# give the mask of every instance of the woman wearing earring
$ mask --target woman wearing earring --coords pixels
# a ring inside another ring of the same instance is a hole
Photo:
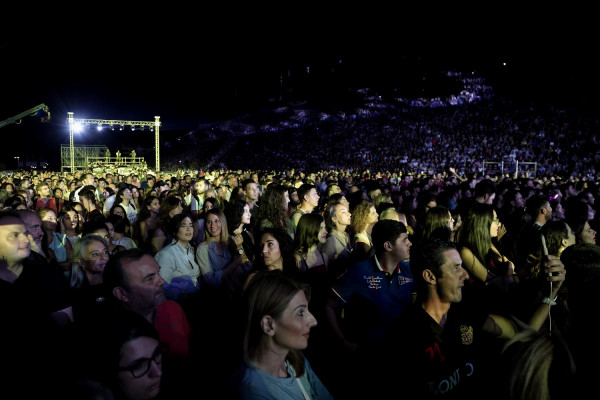
[[[309,362],[302,353],[307,347],[311,329],[317,325],[317,321],[308,308],[311,290],[309,286],[300,282],[279,270],[258,272],[250,281],[244,293],[244,315],[245,327],[243,341],[243,361],[230,380],[230,398],[239,399],[334,399],[330,393],[313,370]]]

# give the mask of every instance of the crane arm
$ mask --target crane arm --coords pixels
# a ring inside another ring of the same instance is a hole
[[[9,124],[16,123],[20,123],[21,119],[28,116],[36,116],[41,117],[41,122],[48,122],[51,118],[50,112],[48,107],[43,103],[39,105],[21,113],[10,118],[0,121],[0,128],[1,128]]]

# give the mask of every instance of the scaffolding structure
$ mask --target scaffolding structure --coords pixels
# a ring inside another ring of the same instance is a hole
[[[68,168],[72,171],[92,169],[96,166],[108,166],[112,165],[116,167],[143,166],[147,166],[144,157],[138,157],[108,156],[109,149],[105,146],[101,145],[91,145],[85,146],[83,145],[73,146],[73,163],[71,160],[71,147],[68,145],[61,145],[61,172]]]
[[[75,128],[75,124],[90,125],[96,125],[100,128],[105,126],[109,127],[118,126],[122,128],[125,126],[137,127],[142,128],[149,127],[151,131],[155,131],[155,169],[158,173],[160,170],[160,152],[159,129],[161,124],[159,116],[155,116],[155,121],[136,121],[114,120],[88,119],[74,119],[74,112],[68,112],[69,136],[70,136],[69,151],[69,156],[71,172],[75,172],[75,148],[73,138]],[[62,146],[61,147],[61,171],[63,167]]]

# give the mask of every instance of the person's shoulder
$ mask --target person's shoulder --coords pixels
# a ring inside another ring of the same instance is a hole
[[[166,299],[166,300],[156,307],[155,309],[158,313],[160,311],[171,312],[175,312],[184,311],[180,303],[170,299]]]
[[[297,209],[293,211],[290,217],[291,220],[295,222],[297,222],[301,217],[304,213],[302,210],[298,209]]]
[[[362,277],[366,273],[376,272],[375,265],[375,261],[374,256],[370,256],[350,263],[346,271],[339,279],[354,279],[357,277]]]
[[[463,257],[467,255],[472,255],[473,253],[471,249],[463,245],[461,246],[459,246],[459,254]]]
[[[227,399],[243,399],[256,398],[252,396],[258,395],[255,387],[258,374],[255,368],[251,368],[244,361],[240,361],[234,372],[228,380]]]
[[[372,254],[371,255],[356,261],[350,266],[350,269],[356,269],[373,268],[374,265],[375,267],[375,256],[376,255]]]

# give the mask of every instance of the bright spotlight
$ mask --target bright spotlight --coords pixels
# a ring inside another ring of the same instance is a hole
[[[74,132],[79,133],[81,133],[83,131],[84,127],[81,123],[78,122],[74,124],[73,128]]]

